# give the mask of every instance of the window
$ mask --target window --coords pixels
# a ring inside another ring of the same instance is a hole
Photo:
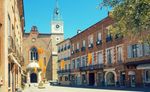
[[[120,46],[118,47],[117,48],[117,59],[118,63],[121,63],[122,61],[122,53],[123,55],[122,51],[122,47]]]
[[[68,81],[68,77],[66,75],[65,77],[65,81]]]
[[[94,56],[94,51],[92,54],[92,65],[96,64],[95,63]]]
[[[146,70],[148,71],[145,71],[145,80],[146,82],[150,82],[150,70]]]
[[[82,45],[84,48],[85,46],[85,40],[83,40]]]
[[[79,49],[79,41],[77,44],[77,49]]]
[[[103,57],[102,52],[98,52],[97,55],[97,60],[98,64],[103,64]]]
[[[67,68],[67,64],[65,64],[65,71]]]
[[[72,69],[75,69],[75,60],[72,60]]]
[[[88,42],[89,44],[93,44],[93,36],[91,34],[88,38]]]
[[[110,31],[107,31],[106,42],[112,41],[112,37]]]
[[[8,36],[11,36],[11,22],[9,14],[8,17]]]
[[[70,70],[71,66],[69,63],[69,68]]]
[[[31,48],[30,53],[30,60],[38,60],[38,53],[36,48]]]
[[[11,74],[11,64],[8,64],[8,87],[11,87],[11,76],[10,78]]]
[[[109,49],[107,51],[107,62],[108,64],[112,64],[112,51],[113,50]]]
[[[90,35],[88,38],[88,48],[93,48],[93,35]]]
[[[82,59],[82,65],[81,63],[82,67],[86,66],[86,56],[83,56]]]
[[[134,58],[138,57],[143,56],[143,45],[141,44],[135,44],[133,45],[129,45],[128,48],[128,58]]]
[[[146,44],[144,44],[144,54],[145,56],[150,55],[150,45]]]
[[[97,35],[97,40],[100,41],[101,39],[101,35],[100,31]]]
[[[9,36],[11,36],[11,22],[9,14],[8,16],[8,47],[9,47],[13,44],[10,43],[12,43],[11,40],[12,40]]]
[[[80,63],[81,59],[79,58],[77,58],[76,63],[76,69],[79,69],[80,65]]]
[[[72,44],[72,49],[74,52],[74,44]]]

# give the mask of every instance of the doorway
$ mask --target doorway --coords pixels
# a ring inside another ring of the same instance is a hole
[[[31,75],[30,73],[30,82],[33,83],[37,83],[37,74],[36,73],[32,73]]]
[[[89,86],[94,86],[95,82],[95,77],[94,73],[89,73]]]

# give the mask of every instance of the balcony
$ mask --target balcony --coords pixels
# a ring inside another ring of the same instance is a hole
[[[70,60],[70,57],[68,57],[64,58],[65,62],[67,60]]]
[[[72,51],[71,54],[72,55],[76,52]]]
[[[88,48],[90,49],[93,48],[93,44],[91,44],[93,43],[89,44]]]
[[[76,53],[77,53],[81,50],[78,49],[76,49]]]
[[[70,73],[72,71],[70,69],[67,69],[63,70],[59,70],[57,71],[58,75],[60,73]]]
[[[81,50],[82,52],[86,50],[86,47],[82,47]]]
[[[106,38],[106,42],[108,42],[112,41],[112,36],[109,36]]]
[[[86,70],[90,71],[94,70],[103,69],[104,65],[102,64],[95,64],[97,65],[92,65],[81,67],[80,66],[80,71],[88,71]]]
[[[8,53],[15,52],[16,50],[15,42],[11,36],[9,36],[8,39]]]
[[[102,45],[102,40],[97,40],[96,43],[96,45]]]

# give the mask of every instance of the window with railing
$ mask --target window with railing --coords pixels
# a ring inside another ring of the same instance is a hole
[[[88,38],[88,48],[93,48],[93,35],[90,35]]]
[[[117,59],[118,63],[121,63],[123,59],[123,54],[122,47],[120,46],[118,47],[117,48]]]
[[[82,44],[81,51],[85,51],[86,49],[86,44],[84,39],[82,42]]]
[[[95,56],[93,51],[92,56],[92,65],[96,64],[95,63],[94,56]]]
[[[86,66],[86,56],[83,56],[82,59],[82,64],[81,65],[82,67]]]
[[[103,64],[103,56],[102,52],[98,52],[97,55],[97,60],[98,64]]]
[[[76,69],[79,69],[81,60],[82,59],[78,58],[76,60]]]
[[[108,64],[112,64],[112,49],[107,49],[107,62]]]
[[[80,42],[77,42],[76,51],[77,54],[80,50],[79,43]]]
[[[75,60],[72,60],[72,69],[75,69]]]
[[[134,44],[132,45],[128,45],[128,58],[133,58],[140,57],[148,53],[145,51],[149,51],[148,50],[147,46],[146,46],[142,44]]]

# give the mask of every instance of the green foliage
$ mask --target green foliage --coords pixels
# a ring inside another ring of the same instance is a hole
[[[112,13],[112,18],[113,18],[115,22],[113,26],[109,28],[115,33],[117,32],[124,34],[122,35],[127,35],[136,36],[134,35],[141,37],[142,41],[150,41],[150,0],[103,0],[101,4],[100,3],[100,7],[111,7],[113,8]],[[146,37],[144,34],[144,38],[141,34],[144,32],[148,33],[146,35]]]

